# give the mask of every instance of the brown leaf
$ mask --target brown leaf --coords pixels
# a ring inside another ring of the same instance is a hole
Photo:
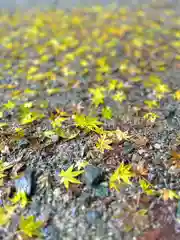
[[[70,184],[68,192],[71,198],[73,198],[73,196],[77,196],[76,197],[80,196],[82,189],[80,185],[74,184]]]
[[[180,153],[175,151],[171,151],[171,157],[172,155],[171,160],[171,161],[173,164],[173,166],[174,164],[176,168],[180,168]]]
[[[133,169],[138,176],[147,176],[148,174],[148,170],[146,167],[145,169],[144,162],[139,162],[141,163],[135,164],[133,165]]]
[[[180,153],[179,153],[175,151],[171,151],[171,155],[173,159],[176,159],[180,160]]]
[[[138,137],[133,140],[135,144],[139,147],[141,147],[146,146],[149,141],[149,139],[147,137],[143,136],[136,136]]]
[[[180,63],[177,63],[176,65],[176,69],[180,69]]]

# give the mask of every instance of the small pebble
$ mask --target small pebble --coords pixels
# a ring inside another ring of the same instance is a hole
[[[85,167],[84,178],[84,182],[85,180],[86,185],[90,186],[98,184],[102,178],[102,174],[103,172],[101,168],[93,166],[94,165],[89,165]]]
[[[96,211],[88,211],[86,215],[87,222],[90,224],[94,224],[97,223],[97,220],[101,219],[102,214],[100,212]]]
[[[109,195],[109,193],[108,184],[106,182],[99,184],[95,189],[95,196],[101,198],[108,197]]]
[[[139,149],[138,152],[141,156],[145,151],[144,149]]]
[[[83,192],[80,197],[79,199],[79,203],[82,205],[87,207],[88,206],[91,204],[92,198],[90,193]]]
[[[17,192],[21,192],[21,191],[25,192],[29,197],[31,195],[32,187],[32,171],[29,169],[28,169],[23,173],[25,174],[21,177],[15,180],[15,187]]]
[[[156,149],[160,149],[161,147],[161,145],[157,143],[154,145],[155,150]]]
[[[58,142],[59,138],[59,136],[57,135],[53,135],[51,138],[53,143]]]
[[[20,139],[18,143],[18,147],[21,148],[25,148],[29,145],[29,141],[25,138],[21,139]]]

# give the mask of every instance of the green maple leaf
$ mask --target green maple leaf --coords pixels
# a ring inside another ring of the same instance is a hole
[[[126,100],[126,96],[124,92],[122,91],[118,91],[117,93],[112,96],[112,98],[113,100],[121,103],[125,100]]]
[[[0,119],[3,118],[3,111],[0,111]]]
[[[46,130],[48,131],[44,131],[43,134],[44,136],[48,138],[52,138],[56,133],[57,132],[50,130]]]
[[[106,135],[105,134],[101,136],[98,140],[96,144],[97,149],[99,149],[103,154],[105,150],[110,150],[113,148],[109,145],[112,143],[112,140],[108,139]]]
[[[109,92],[110,91],[111,91],[115,90],[118,83],[118,80],[117,79],[113,79],[113,81],[112,79],[108,85]]]
[[[119,169],[117,168],[113,174],[112,174],[110,178],[110,182],[109,185],[110,189],[116,189],[114,190],[119,191],[120,187],[120,180],[119,173]]]
[[[15,204],[20,203],[20,204],[23,208],[26,207],[26,206],[29,202],[27,196],[25,192],[21,191],[21,192],[16,193],[12,199],[10,199],[13,204]]]
[[[23,104],[24,109],[25,108],[29,108],[29,109],[33,107],[33,102],[29,101],[31,102],[27,102]]]
[[[152,185],[147,181],[143,179],[140,179],[139,182],[141,189],[142,187],[143,192],[147,194],[148,195],[154,195],[155,194],[155,190],[154,190]]]
[[[72,116],[74,117],[74,119],[76,126],[81,128],[86,129],[89,131],[92,131],[97,129],[99,125],[103,124],[99,121],[98,120],[96,117],[87,116],[83,114],[79,114],[81,115],[76,115]]]
[[[42,226],[43,228],[43,222],[41,221],[35,221],[35,217],[33,216],[29,216],[26,218],[25,218],[22,216],[21,215],[19,226],[19,232],[23,232],[26,236],[31,237],[40,237],[42,236],[41,231]]]
[[[112,111],[110,107],[108,105],[106,108],[105,106],[102,110],[102,114],[105,119],[110,120],[112,117]]]
[[[104,103],[104,99],[105,97],[104,93],[105,89],[104,87],[100,87],[98,88],[92,89],[94,88],[89,89],[89,91],[92,95],[92,101],[95,106],[98,107],[99,105]]]
[[[16,208],[16,206],[11,206],[5,205],[4,207],[0,207],[0,225],[2,226],[7,224],[10,220],[11,216],[14,212],[14,211]]]
[[[123,130],[122,132],[119,128],[115,130],[115,132],[116,136],[119,141],[125,140],[129,140],[131,136],[129,134],[128,136],[128,131],[123,132]]]
[[[51,89],[47,89],[47,93],[50,97],[52,95],[60,92],[60,88],[49,88]]]
[[[132,184],[130,180],[130,178],[131,178],[135,175],[131,170],[132,166],[130,164],[124,165],[124,163],[121,163],[120,165],[115,171],[110,178],[110,188],[114,188],[115,190],[119,191],[119,186],[121,185],[121,181],[122,181],[127,184]]]
[[[145,100],[144,103],[150,108],[155,108],[159,106],[158,102],[155,100]]]
[[[8,215],[12,215],[17,207],[18,206],[5,205],[4,208]]]
[[[38,93],[36,92],[38,91],[34,90],[28,88],[24,90],[24,94],[32,96],[34,96]]]
[[[7,127],[8,125],[8,123],[4,122],[0,122],[0,128]]]
[[[56,118],[52,121],[51,122],[52,127],[54,128],[61,127],[63,122],[68,119],[65,117],[58,117]]]
[[[9,222],[10,218],[10,217],[7,213],[4,208],[0,207],[0,224],[1,226],[5,225]]]
[[[56,134],[62,138],[69,140],[70,140],[76,137],[80,132],[80,130],[78,129],[72,129],[74,130],[69,129],[65,129],[59,128],[60,129],[56,129]]]
[[[134,176],[134,174],[131,170],[132,166],[130,164],[124,165],[124,163],[121,163],[119,167],[119,171],[120,177],[125,183],[130,184],[131,184],[130,178]]]
[[[14,102],[10,101],[8,101],[5,105],[4,103],[4,108],[10,110],[15,108],[16,104]]]
[[[61,179],[61,183],[65,183],[64,184],[67,190],[68,188],[69,190],[69,184],[72,183],[78,184],[82,183],[77,179],[74,177],[76,177],[83,173],[85,171],[83,170],[77,171],[73,171],[73,165],[71,165],[66,171],[62,170],[59,175],[60,175]]]
[[[76,166],[78,170],[85,168],[89,163],[86,161],[78,161],[75,166]]]
[[[36,120],[42,119],[44,116],[44,114],[39,112],[32,112],[28,110],[27,112],[27,109],[21,117],[21,121],[20,121],[22,125],[31,123]]]

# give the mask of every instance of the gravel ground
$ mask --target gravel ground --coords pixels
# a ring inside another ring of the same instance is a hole
[[[151,198],[143,199],[139,206],[150,209],[148,215],[140,217],[136,215],[137,205],[137,182],[127,188],[122,188],[121,192],[111,191],[108,187],[108,177],[116,168],[122,160],[135,165],[144,160],[148,172],[147,179],[159,190],[166,188],[180,192],[179,180],[180,172],[169,165],[170,150],[178,151],[179,144],[178,137],[180,133],[180,102],[174,100],[169,92],[160,102],[160,107],[155,110],[159,117],[156,124],[145,125],[142,116],[147,110],[143,103],[147,98],[154,99],[153,91],[139,82],[133,82],[128,93],[128,99],[122,104],[116,104],[110,99],[106,99],[108,106],[112,106],[114,119],[104,122],[105,129],[114,129],[118,127],[124,131],[128,131],[131,136],[144,136],[148,139],[147,144],[143,142],[120,141],[112,145],[112,150],[101,153],[94,150],[94,143],[98,137],[92,133],[88,134],[80,132],[77,137],[71,140],[55,137],[51,141],[40,137],[43,131],[49,129],[50,123],[45,119],[35,121],[32,125],[28,125],[24,128],[26,133],[24,137],[14,142],[11,130],[18,126],[17,119],[18,113],[16,109],[6,111],[3,120],[11,124],[11,128],[1,128],[1,158],[5,161],[14,165],[11,173],[24,171],[25,181],[20,184],[13,180],[7,180],[1,190],[1,197],[5,203],[4,196],[11,196],[14,191],[31,189],[29,195],[31,202],[26,208],[19,210],[13,215],[12,223],[5,227],[0,228],[0,239],[21,239],[13,236],[15,235],[20,211],[24,216],[33,215],[47,223],[42,230],[45,240],[89,240],[93,239],[114,240],[147,240],[180,239],[180,233],[176,231],[179,226],[175,219],[176,205],[174,200],[165,202],[158,198]],[[92,84],[92,78],[79,77],[78,81],[69,86],[67,82],[62,76],[58,76],[57,81],[47,82],[26,81],[20,74],[9,76],[9,72],[3,68],[3,62],[0,82],[1,86],[9,84],[16,85],[15,90],[0,88],[0,101],[2,105],[12,99],[13,92],[29,88],[37,90],[38,94],[30,96],[23,94],[15,101],[19,105],[31,101],[38,105],[43,100],[48,100],[49,105],[45,112],[53,112],[57,107],[71,113],[80,102],[84,108],[83,112],[87,110],[90,106],[88,89]],[[82,185],[73,185],[68,192],[60,182],[58,174],[62,169],[66,170],[70,165],[83,160],[89,162],[89,168],[85,168],[85,172],[81,178]],[[170,87],[174,91],[180,88],[179,62],[171,59],[168,60],[168,68],[163,72],[158,73]],[[11,68],[16,74],[19,62],[15,62],[11,52],[0,47],[0,55],[7,60],[13,61]],[[160,12],[162,17],[164,8],[147,8],[148,19],[157,18]],[[139,237],[150,229],[157,229],[160,224],[161,230],[157,238]],[[129,82],[129,76],[122,77],[116,70],[116,61],[110,77]],[[168,15],[164,24],[167,29],[178,29],[178,24],[174,26],[173,17]],[[38,59],[34,50],[35,43],[32,48],[23,50],[30,54],[24,64],[31,64],[27,61]],[[49,59],[48,64],[44,63],[43,67],[47,69],[55,67],[58,60]],[[2,22],[2,36],[7,35],[3,31],[11,31],[11,25]],[[45,90],[60,87],[61,93],[50,95]],[[20,28],[24,29],[24,25],[28,24],[25,19],[23,27],[15,24],[15,31]],[[173,56],[178,52],[172,47],[169,54]],[[116,60],[122,60],[127,57],[121,53]],[[92,178],[98,181],[94,185],[88,182]],[[126,225],[133,227],[130,231],[125,231]],[[114,218],[118,215],[123,213],[123,218]],[[140,114],[136,111],[135,106],[141,109]],[[133,21],[130,17],[127,22]],[[170,235],[166,234],[168,228]],[[156,69],[152,64],[151,69]],[[169,39],[165,39],[168,45]]]
[[[37,7],[46,8],[54,6],[56,6],[62,9],[78,7],[90,7],[94,5],[101,5],[105,6],[111,4],[115,4],[119,6],[119,7],[126,6],[128,7],[137,6],[137,7],[143,4],[150,4],[151,0],[100,0],[68,0],[64,1],[60,0],[18,0],[15,1],[11,0],[7,0],[5,1],[1,1],[0,6],[0,8],[8,9],[12,10],[16,8],[28,8],[26,9]],[[169,5],[178,6],[179,8],[179,0],[162,0],[160,1],[154,1],[156,6]]]

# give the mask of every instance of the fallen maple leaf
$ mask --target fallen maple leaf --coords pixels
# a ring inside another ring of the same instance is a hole
[[[83,170],[77,171],[73,171],[73,165],[71,165],[66,171],[62,170],[59,175],[61,178],[61,183],[65,183],[64,184],[67,190],[68,188],[69,190],[69,184],[72,183],[78,184],[82,183],[77,179],[74,177],[76,177],[83,173],[85,171]]]
[[[180,63],[177,63],[176,66],[177,69],[180,69]]]
[[[116,132],[116,136],[119,141],[125,140],[129,140],[131,136],[129,134],[128,136],[128,131],[122,132],[124,131],[122,131],[118,128],[117,130],[116,128],[115,134]]]
[[[112,140],[108,139],[105,134],[99,138],[96,144],[96,148],[99,150],[100,150],[100,152],[104,153],[105,150],[112,150],[112,147],[110,145],[112,142]]]
[[[180,168],[180,153],[179,153],[175,151],[171,151],[171,157],[172,155],[171,160],[173,164],[176,168]]]
[[[149,139],[143,136],[137,136],[137,138],[133,139],[134,143],[138,146],[141,147],[146,146],[149,141]]]
[[[110,189],[114,188],[117,191],[119,191],[119,189],[122,184],[122,182],[127,184],[131,184],[133,183],[129,180],[136,175],[134,173],[132,170],[132,166],[130,164],[126,165],[122,162],[112,175],[111,174],[110,181]]]
[[[73,198],[73,196],[77,196],[76,197],[80,196],[82,190],[80,186],[80,185],[75,184],[71,184],[69,188],[69,194],[70,198]]]
[[[180,99],[180,90],[177,90],[173,95],[174,99],[179,101]]]
[[[176,152],[177,151],[172,151],[171,153],[172,159],[176,159],[180,160],[180,153]]]
[[[141,176],[147,176],[148,174],[148,169],[144,167],[144,163],[142,161],[141,163],[135,164],[133,165],[133,169],[136,174],[136,175]]]
[[[164,201],[166,201],[170,199],[172,200],[175,199],[180,199],[180,197],[175,191],[168,189],[162,189],[161,191],[161,195]]]

